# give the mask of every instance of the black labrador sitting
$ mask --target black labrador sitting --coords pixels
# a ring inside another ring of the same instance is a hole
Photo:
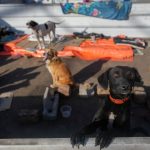
[[[99,80],[100,84],[105,88],[109,88],[110,95],[102,99],[101,100],[101,104],[93,119],[91,123],[84,127],[78,132],[71,137],[71,143],[73,147],[75,146],[79,147],[81,145],[85,145],[87,140],[87,136],[92,133],[96,131],[97,131],[97,137],[96,135],[95,145],[100,145],[101,148],[107,147],[110,143],[113,140],[109,137],[111,137],[111,132],[113,135],[113,131],[125,131],[122,129],[126,128],[129,129],[130,115],[130,102],[132,98],[132,89],[134,86],[136,81],[137,82],[141,82],[141,77],[136,69],[134,68],[129,67],[125,66],[119,66],[112,68],[105,72],[99,79],[103,79],[101,81]]]

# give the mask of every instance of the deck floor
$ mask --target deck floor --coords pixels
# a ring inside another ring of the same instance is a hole
[[[60,42],[51,42],[50,46],[48,41],[46,41],[46,48],[51,48],[55,50],[61,50],[65,47],[64,46],[70,45],[75,46],[79,46],[80,44],[84,39],[79,39],[81,38],[76,39],[71,36],[66,37],[68,36],[64,37]],[[31,50],[29,49],[33,50],[37,50],[38,48],[38,46],[37,41],[32,41],[27,38],[28,39],[25,39],[15,45],[18,47],[22,47],[24,49]]]
[[[59,111],[58,119],[54,121],[44,121],[42,120],[37,123],[33,124],[29,124],[23,125],[19,123],[18,118],[18,112],[22,109],[42,109],[42,99],[45,89],[51,82],[51,77],[46,68],[44,63],[42,59],[38,58],[19,58],[10,57],[6,58],[0,58],[0,93],[4,92],[13,91],[14,95],[13,102],[10,110],[2,112],[0,112],[0,138],[54,138],[69,137],[73,133],[84,125],[90,122],[95,112],[98,107],[98,97],[86,98],[80,98],[77,96],[75,96],[68,98],[61,97],[60,102],[60,106],[64,104],[68,104],[72,106],[72,116],[68,119],[62,118]],[[76,82],[82,82],[86,81],[91,82],[97,82],[97,78],[105,71],[110,67],[119,65],[126,66],[136,67],[141,75],[144,82],[144,85],[147,91],[148,95],[150,94],[150,48],[144,49],[144,56],[135,56],[133,62],[122,62],[104,61],[100,60],[96,61],[86,61],[80,60],[76,58],[69,58],[63,59],[68,65],[69,69],[70,68]],[[150,136],[150,112],[145,106],[141,106],[136,110],[138,118],[135,123],[137,126],[141,126],[145,128]],[[147,98],[149,101],[149,96]]]

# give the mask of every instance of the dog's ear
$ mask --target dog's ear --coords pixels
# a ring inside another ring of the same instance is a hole
[[[52,47],[51,49],[50,47],[49,52],[53,53],[54,57],[56,57],[58,52],[54,49]]]
[[[26,25],[28,25],[32,27],[34,27],[38,25],[38,23],[32,20],[26,23]]]
[[[101,87],[102,85],[102,88],[107,89],[109,84],[109,73],[110,69],[109,69],[103,73],[98,77],[98,81]]]
[[[56,51],[54,51],[54,56],[57,57],[58,52]]]
[[[133,68],[133,69],[135,76],[135,82],[143,84],[142,78],[137,69],[135,68]]]

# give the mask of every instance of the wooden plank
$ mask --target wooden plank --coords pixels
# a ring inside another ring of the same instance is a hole
[[[25,47],[28,43],[28,39],[27,41],[26,39],[22,41],[15,45],[18,45],[16,46]]]
[[[33,49],[32,48],[34,49],[37,48],[37,44],[38,46],[37,42],[33,41],[28,41],[30,40],[26,39],[22,41],[17,44],[16,45],[25,49],[29,48]]]
[[[65,38],[64,40],[53,44],[51,42],[51,48],[55,49],[56,50],[61,50],[65,47],[64,46],[72,45],[73,46],[79,46],[80,44],[84,39],[75,39],[71,37],[65,37]],[[24,39],[24,40],[16,44],[16,45],[25,49],[34,49],[38,48],[38,46],[37,41],[29,41],[28,39]]]

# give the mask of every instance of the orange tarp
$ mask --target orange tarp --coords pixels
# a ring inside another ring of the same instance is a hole
[[[102,39],[100,38],[93,42],[92,40],[86,40],[81,43],[79,47],[75,46],[65,46],[63,50],[62,51],[58,51],[58,55],[59,57],[74,56],[81,58],[79,59],[88,60],[94,60],[101,59],[119,61],[133,61],[133,51],[131,46],[125,45],[118,45],[114,43],[113,38],[106,39]],[[46,51],[42,50],[30,51],[18,46],[17,44],[22,41],[26,39],[30,35],[26,35],[22,37],[13,41],[9,42],[4,45],[5,51],[0,53],[0,55],[19,55],[24,56],[24,55],[28,56],[39,57],[43,57],[43,53]]]
[[[9,42],[5,44],[4,45],[4,49],[6,50],[1,53],[0,54],[1,55],[15,55],[28,56],[39,57],[43,57],[44,50],[42,50],[30,51],[23,48],[24,47],[17,46],[18,43],[28,38],[29,35],[25,35],[13,41]]]
[[[90,40],[85,40],[85,41],[81,43],[80,47],[72,46],[65,46],[63,50],[58,52],[58,56],[62,57],[65,56],[75,56],[81,58],[79,59],[88,60],[104,59],[108,60],[123,61],[133,61],[133,51],[131,47],[132,46],[122,45],[117,45],[114,43],[112,38],[108,39],[98,39],[94,42]]]

